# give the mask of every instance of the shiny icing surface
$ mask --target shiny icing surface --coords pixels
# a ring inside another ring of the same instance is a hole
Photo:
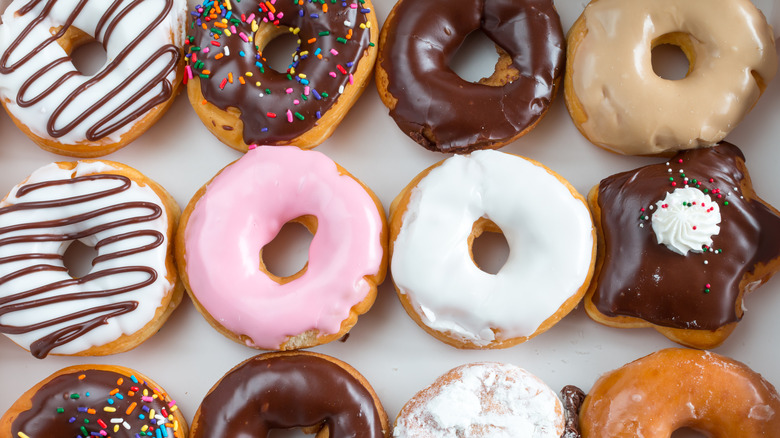
[[[349,316],[352,307],[365,299],[372,286],[364,277],[377,274],[383,259],[383,248],[380,239],[383,223],[374,201],[362,186],[352,178],[340,174],[335,163],[323,154],[291,147],[265,147],[255,148],[229,166],[211,181],[192,212],[185,231],[186,266],[191,292],[214,320],[235,334],[248,336],[247,345],[275,350],[289,337],[313,330],[328,334],[338,333],[342,322]],[[300,277],[282,286],[259,269],[261,248],[272,241],[284,224],[305,214],[317,217],[317,230],[310,244],[307,271]]]
[[[601,227],[603,231],[605,256],[603,267],[593,280],[599,282],[591,299],[600,312],[609,316],[633,316],[658,325],[678,328],[712,330],[740,319],[736,303],[742,288],[755,288],[759,284],[739,286],[743,277],[754,271],[757,265],[764,265],[780,258],[780,216],[744,192],[752,193],[742,153],[736,146],[724,142],[715,147],[682,152],[668,161],[617,174],[602,180],[598,189],[598,205],[601,210]],[[648,208],[664,198],[669,191],[683,186],[694,187],[710,195],[719,206],[721,218],[720,231],[702,251],[688,252],[683,256],[658,242],[647,218]]]
[[[236,108],[241,112],[245,144],[282,144],[300,136],[317,124],[319,119],[335,105],[344,89],[352,85],[358,64],[366,56],[372,32],[379,32],[372,10],[357,0],[326,2],[283,0],[256,1],[218,0],[208,7],[198,6],[192,11],[188,32],[188,79],[198,77],[201,91],[206,100],[221,109]],[[293,33],[298,39],[298,45],[286,71],[278,72],[270,67],[255,36],[257,30],[282,34]]]
[[[133,124],[157,105],[167,101],[177,87],[176,74],[182,57],[181,50],[185,0],[163,0],[155,2],[143,2],[124,0],[15,0],[3,14],[0,29],[0,93],[8,110],[37,136],[65,144],[96,143],[114,143],[133,128]],[[75,68],[70,57],[56,41],[71,27],[79,29],[101,43],[107,54],[106,64],[95,75],[84,75]]]
[[[205,398],[200,406],[198,419],[190,438],[231,437],[235,436],[264,438],[269,436],[270,430],[325,425],[328,429],[328,436],[336,438],[348,437],[377,438],[386,437],[382,427],[382,415],[375,405],[371,394],[356,377],[339,365],[325,358],[306,353],[276,355],[261,355],[250,359],[229,372]]]
[[[563,76],[564,40],[559,17],[550,0],[479,0],[459,1],[457,7],[447,0],[403,0],[396,4],[383,45],[380,66],[387,72],[389,93],[398,101],[390,113],[401,130],[427,149],[463,153],[510,139],[538,121],[551,103],[555,83]],[[479,29],[506,52],[512,58],[512,67],[520,73],[502,87],[496,87],[468,82],[460,78],[447,64],[469,33]]]
[[[64,169],[53,163],[37,170],[23,183],[14,187],[0,205],[0,332],[41,358],[49,354],[75,354],[95,346],[102,346],[124,335],[132,335],[152,320],[162,300],[174,286],[167,278],[166,260],[168,252],[168,218],[159,196],[149,187],[140,185],[124,176],[110,174],[113,168],[109,162],[81,161],[72,169]],[[79,278],[71,278],[62,258],[68,246],[74,239],[98,250],[90,272]]]
[[[584,12],[587,33],[576,50],[576,56],[568,61],[573,69],[573,88],[587,116],[587,121],[580,126],[586,136],[597,145],[624,154],[658,154],[663,152],[712,145],[723,139],[743,118],[759,98],[760,88],[752,74],[758,74],[766,84],[775,76],[778,62],[772,30],[759,10],[748,0],[690,0],[686,1],[664,0],[641,2],[626,0],[600,0],[589,3]],[[652,48],[655,39],[677,32],[690,36],[694,56],[693,68],[683,80],[669,80],[654,74],[651,59]]]
[[[496,341],[495,330],[500,330],[502,339],[529,336],[569,298],[574,295],[587,279],[592,262],[593,228],[589,211],[582,200],[576,197],[549,171],[523,158],[495,151],[477,151],[467,156],[453,156],[434,169],[413,188],[400,230],[394,242],[391,266],[393,278],[400,292],[407,295],[415,311],[426,325],[435,330],[481,345]],[[480,270],[471,258],[467,239],[475,222],[482,217],[489,219],[501,228],[510,249],[506,264],[494,275]]]

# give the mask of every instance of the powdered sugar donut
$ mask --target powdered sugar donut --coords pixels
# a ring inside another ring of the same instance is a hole
[[[395,421],[393,437],[400,438],[473,437],[511,438],[515,437],[534,438],[560,438],[564,431],[565,418],[562,404],[555,393],[537,377],[519,367],[510,364],[486,362],[463,365],[452,370],[437,379],[433,384],[416,394],[400,411]]]

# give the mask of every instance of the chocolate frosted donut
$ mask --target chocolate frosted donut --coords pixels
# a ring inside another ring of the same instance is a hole
[[[191,438],[247,436],[256,437],[267,437],[271,429],[303,428],[306,433],[313,433],[327,426],[329,438],[351,437],[372,438],[389,437],[390,431],[387,416],[372,388],[358,372],[348,365],[334,358],[310,352],[279,352],[259,355],[249,359],[228,372],[210,391],[201,404],[193,421]]]
[[[651,326],[676,342],[698,348],[711,348],[723,342],[743,316],[742,300],[745,293],[756,289],[780,268],[780,213],[758,197],[752,187],[741,151],[734,145],[723,142],[713,148],[695,149],[680,153],[668,161],[611,176],[592,189],[588,199],[599,233],[599,252],[594,280],[585,298],[585,307],[589,315],[598,322],[617,327],[636,327]]]
[[[551,0],[472,0],[455,4],[445,0],[400,0],[393,9],[383,27],[376,75],[379,94],[401,130],[426,149],[444,152],[466,153],[477,149],[498,148],[518,138],[535,126],[548,109],[562,76],[564,63],[564,39],[558,15]],[[447,66],[469,33],[479,29],[496,43],[500,57],[493,75],[476,83],[465,81]]]

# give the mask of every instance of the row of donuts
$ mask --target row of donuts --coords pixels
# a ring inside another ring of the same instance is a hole
[[[223,169],[194,195],[183,214],[164,189],[127,165],[99,160],[53,163],[36,171],[12,189],[0,206],[0,331],[40,359],[48,355],[104,355],[130,350],[159,330],[187,290],[197,309],[217,331],[246,346],[269,350],[290,350],[315,346],[343,337],[372,305],[389,264],[400,302],[419,326],[435,337],[458,348],[502,348],[521,343],[549,329],[585,298],[585,310],[596,322],[615,327],[652,327],[677,343],[703,349],[721,345],[744,315],[743,299],[780,269],[780,213],[754,193],[741,151],[727,142],[714,147],[684,151],[666,161],[608,177],[592,189],[587,201],[564,179],[539,162],[492,150],[450,157],[421,172],[391,204],[389,226],[380,202],[368,188],[323,154],[294,147],[256,147]],[[288,222],[302,222],[313,234],[307,266],[289,277],[278,277],[266,268],[262,251]],[[482,232],[503,232],[511,250],[505,265],[495,274],[486,273],[474,262],[472,244]],[[90,272],[72,277],[63,256],[75,240],[97,249]]]
[[[303,351],[266,353],[247,359],[226,373],[208,392],[196,412],[188,434],[188,423],[174,400],[153,380],[129,368],[107,365],[83,365],[62,369],[31,388],[0,418],[0,434],[5,437],[64,436],[70,429],[78,437],[105,436],[193,438],[206,437],[252,436],[266,437],[271,429],[301,428],[304,432],[330,436],[430,438],[448,436],[520,436],[532,438],[564,438],[618,436],[667,437],[680,428],[691,427],[716,436],[774,436],[780,426],[780,398],[772,385],[743,363],[710,352],[685,349],[667,349],[650,354],[600,377],[587,395],[574,386],[565,386],[560,397],[535,375],[513,364],[493,362],[470,363],[454,368],[417,393],[404,405],[392,425],[374,389],[356,369],[334,357]]]
[[[380,33],[371,1],[270,0],[266,2],[210,0],[187,10],[186,0],[166,0],[142,9],[132,2],[70,1],[15,0],[4,13],[0,27],[0,96],[13,121],[44,149],[71,156],[93,157],[107,154],[131,142],[163,114],[184,82],[193,108],[209,130],[229,146],[245,152],[252,145],[294,145],[307,149],[317,146],[330,135],[366,87],[376,64],[377,91],[401,130],[427,149],[462,153],[507,145],[533,128],[546,113],[563,79],[566,103],[575,125],[591,143],[622,154],[671,155],[674,151],[713,145],[722,140],[754,105],[777,70],[774,36],[764,16],[749,0],[686,1],[666,0],[662,3],[592,0],[569,32],[567,45],[558,15],[550,0],[469,2],[454,10],[446,0],[420,2],[401,0],[395,5]],[[494,74],[474,84],[462,79],[446,65],[468,34],[479,29],[496,42],[499,58]],[[663,43],[680,47],[691,64],[684,80],[667,80],[652,72],[651,49]],[[80,45],[93,40],[104,44],[109,62],[95,75],[84,75],[75,68],[69,55]],[[290,65],[281,73],[272,69],[262,51],[276,36],[292,34],[299,40]],[[444,31],[428,24],[432,16],[446,23]],[[655,14],[660,10],[675,10],[674,14]],[[147,27],[135,26],[138,21],[150,22]]]

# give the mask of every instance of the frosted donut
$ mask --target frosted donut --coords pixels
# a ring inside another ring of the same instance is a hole
[[[391,207],[391,269],[398,295],[408,314],[426,331],[440,340],[461,348],[504,348],[523,342],[547,330],[570,311],[583,296],[591,278],[595,255],[595,236],[590,214],[582,196],[561,177],[539,163],[517,156],[494,151],[477,151],[468,156],[454,156],[436,164],[418,175],[398,196]],[[479,269],[472,259],[471,244],[484,231],[503,232],[510,249],[509,258],[497,274],[489,274]]]
[[[177,261],[186,287],[197,308],[216,329],[233,340],[254,348],[284,350],[313,346],[341,338],[371,306],[376,298],[376,287],[384,278],[386,270],[386,220],[380,203],[370,190],[323,154],[294,147],[264,147],[253,149],[223,170],[195,194],[183,214],[177,237]],[[287,222],[301,222],[313,234],[307,266],[294,275],[281,278],[269,273],[262,258],[262,250]]]
[[[175,97],[183,72],[182,31],[186,8],[184,0],[171,0],[152,2],[116,2],[101,0],[75,1],[15,0],[3,14],[0,29],[0,99],[16,124],[43,149],[61,154],[79,157],[93,157],[108,154],[133,141],[162,116]],[[78,71],[71,61],[70,55],[78,46],[94,40],[100,42],[106,50],[107,62],[97,73],[87,76]]]
[[[151,436],[173,438],[187,438],[187,423],[176,403],[158,384],[134,370],[120,366],[106,365],[77,365],[60,370],[45,379],[23,394],[0,419],[0,435],[4,437],[88,437],[101,436],[120,438],[137,438],[141,436]]]
[[[182,299],[183,289],[177,279],[171,243],[179,209],[172,197],[161,187],[132,168],[115,162],[86,160],[77,162],[52,163],[37,170],[23,182],[13,188],[0,204],[0,331],[39,359],[49,354],[86,356],[111,354],[130,350],[158,331]],[[77,240],[97,250],[91,270],[80,278],[72,278],[62,259],[70,244]]]
[[[453,369],[437,379],[433,384],[419,392],[403,406],[395,421],[393,437],[400,438],[475,437],[562,438],[565,422],[563,406],[556,393],[537,377],[525,370],[510,364],[486,362],[463,365]]]
[[[617,153],[633,155],[671,155],[673,151],[712,145],[723,139],[744,117],[755,104],[778,68],[773,32],[761,12],[748,0],[662,0],[658,1],[594,0],[586,8],[569,32],[565,84],[566,103],[574,123],[585,137],[596,145]],[[662,44],[678,45],[688,58],[690,67],[685,78],[678,80],[663,79],[654,73],[651,60],[651,49]]]
[[[580,413],[580,424],[584,438],[627,436],[649,438],[670,438],[676,429],[691,428],[714,438],[751,438],[776,436],[780,428],[780,397],[772,385],[743,363],[710,352],[684,349],[667,349],[646,356],[604,375],[596,382],[584,401]]]
[[[371,0],[327,2],[298,1],[219,0],[194,7],[189,28],[186,80],[190,102],[203,123],[220,141],[244,153],[250,145],[294,145],[307,149],[317,146],[329,137],[362,93],[370,79],[376,57],[379,28]],[[298,38],[298,45],[285,72],[277,72],[270,67],[262,51],[275,37],[292,34]]]

